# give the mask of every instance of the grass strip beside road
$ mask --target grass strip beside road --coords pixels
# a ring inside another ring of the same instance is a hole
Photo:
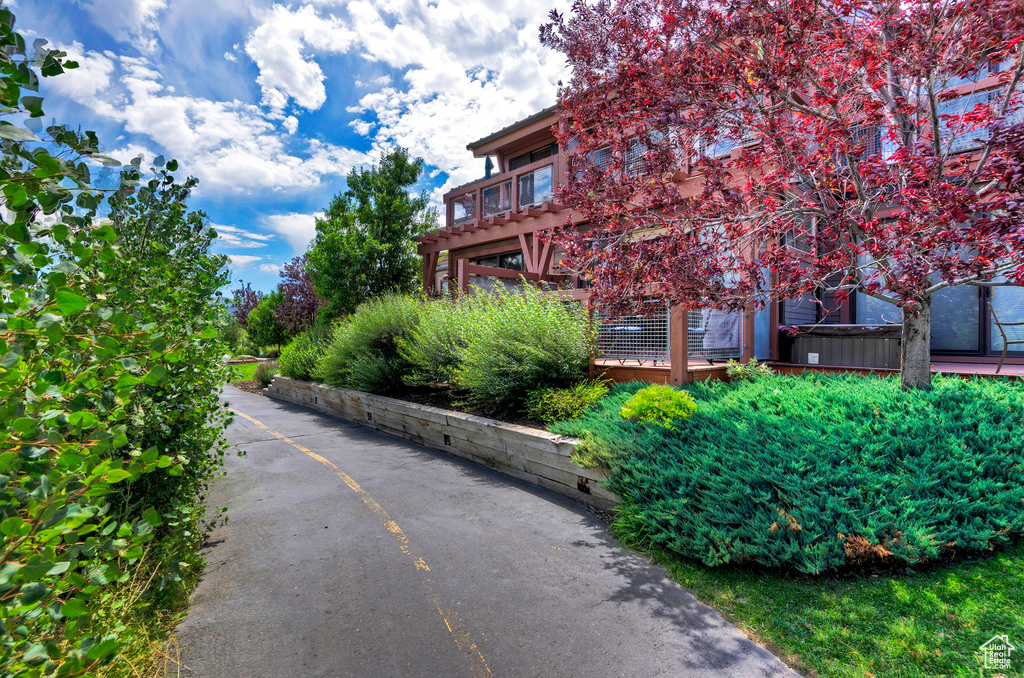
[[[670,572],[673,579],[804,674],[826,678],[916,678],[933,677],[1024,676],[1024,654],[1013,653],[1011,670],[986,671],[979,647],[994,636],[1006,634],[1017,648],[1024,647],[1024,543],[994,556],[897,575],[861,576],[844,579],[788,577],[784,574],[725,567],[713,569],[658,548],[645,548],[624,537],[624,544],[647,555]]]

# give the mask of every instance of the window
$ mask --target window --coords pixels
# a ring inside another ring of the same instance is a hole
[[[496,268],[518,271],[525,271],[523,256],[521,250],[478,258],[473,260],[474,264]]]
[[[611,146],[607,146],[594,150],[587,155],[587,160],[589,165],[595,167],[600,170],[605,171],[611,166],[612,160]]]
[[[977,352],[980,347],[980,301],[979,288],[972,286],[946,287],[932,295],[931,320],[931,347],[933,351]]]
[[[630,140],[625,153],[625,174],[629,176],[638,176],[644,173],[646,166],[646,155],[648,151],[647,145],[638,139],[635,138]]]
[[[1000,322],[1005,323],[1024,322],[1024,287],[1017,287],[994,287],[991,291],[991,303]],[[990,318],[991,352],[1001,353],[1004,347],[1002,335],[995,326],[994,319]],[[1008,341],[1024,340],[1024,326],[1005,327]],[[1022,351],[1021,345],[1010,343],[1009,348],[1010,353]]]
[[[557,144],[550,144],[543,147],[515,156],[508,161],[509,171],[513,171],[529,164],[539,161],[557,154]]]
[[[958,120],[944,119],[943,116],[962,116],[972,111],[979,104],[986,104],[996,101],[1001,93],[1000,89],[982,92],[972,92],[948,101],[940,102],[938,106],[941,146],[943,153],[950,153],[976,149],[985,145],[991,136],[991,130],[987,128],[973,129],[968,125]]]
[[[979,104],[988,104],[996,108],[1001,104],[1006,90],[1001,88],[979,92],[973,92],[939,104],[940,130],[943,151],[951,153],[977,149],[984,146],[991,137],[991,128],[971,129],[956,120],[943,120],[940,116],[961,116],[970,112]],[[1005,123],[1009,125],[1016,124],[1024,120],[1024,107],[1019,107],[1015,110],[1011,110],[1006,117]]]
[[[851,144],[849,151],[849,155],[857,160],[880,156],[887,161],[897,149],[897,142],[890,139],[886,128],[881,125],[857,125],[850,130]],[[834,160],[840,168],[847,168],[846,154],[837,152]]]

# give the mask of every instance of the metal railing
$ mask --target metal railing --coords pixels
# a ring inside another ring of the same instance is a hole
[[[718,359],[739,358],[743,357],[744,339],[744,320],[743,313],[738,311],[724,311],[712,309],[688,311],[688,359],[700,359],[711,360]]]
[[[663,306],[647,315],[613,317],[603,313],[594,314],[597,321],[597,354],[598,358],[617,360],[624,363],[628,360],[635,360],[642,364],[650,360],[655,365],[668,362],[670,348],[669,325],[669,313],[667,307]]]
[[[550,156],[508,172],[462,186],[445,195],[446,211],[446,224],[449,229],[455,226],[512,212],[524,213],[528,209],[553,200],[555,187],[563,170],[561,155]]]
[[[512,204],[512,181],[510,180],[482,189],[482,200],[483,216],[486,217],[510,211]]]
[[[519,205],[520,209],[534,206],[551,200],[553,193],[553,166],[549,165],[518,177],[519,185]]]

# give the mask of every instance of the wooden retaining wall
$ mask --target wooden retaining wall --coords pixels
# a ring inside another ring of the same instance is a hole
[[[608,478],[603,470],[580,468],[570,457],[575,448],[573,439],[536,429],[506,423],[464,413],[411,403],[391,398],[276,376],[264,393],[269,397],[303,406],[373,428],[431,448],[451,453],[595,507],[605,509],[616,505],[621,500],[600,484]]]

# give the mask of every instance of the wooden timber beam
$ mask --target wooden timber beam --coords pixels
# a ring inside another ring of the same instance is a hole
[[[671,306],[669,317],[669,329],[670,349],[669,353],[670,369],[670,382],[674,387],[693,382],[693,374],[689,369],[688,351],[689,335],[688,311],[681,305]]]
[[[432,252],[423,255],[423,291],[428,294],[432,294],[435,290],[435,282],[437,267],[440,255],[440,252]]]

